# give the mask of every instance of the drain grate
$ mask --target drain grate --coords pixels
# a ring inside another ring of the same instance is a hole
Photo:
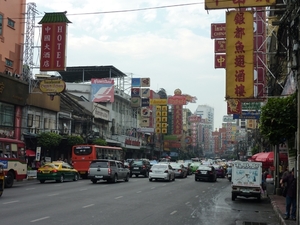
[[[255,222],[244,222],[244,224],[242,225],[267,225],[267,223]]]

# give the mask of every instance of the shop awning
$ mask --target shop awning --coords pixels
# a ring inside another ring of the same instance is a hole
[[[35,157],[36,155],[35,151],[31,150],[26,150],[26,156],[31,157]]]

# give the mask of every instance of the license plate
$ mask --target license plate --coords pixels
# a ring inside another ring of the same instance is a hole
[[[84,171],[80,171],[80,174],[85,174],[85,172]]]
[[[243,189],[240,191],[247,193],[251,192],[250,191],[249,189]]]
[[[95,178],[103,178],[103,176],[95,176]]]
[[[43,173],[49,173],[49,171],[45,171],[44,169]]]
[[[139,169],[139,167],[135,167],[132,169]]]
[[[201,174],[206,174],[208,172],[206,171],[201,171]]]

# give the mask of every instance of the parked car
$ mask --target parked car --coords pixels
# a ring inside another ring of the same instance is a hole
[[[201,162],[192,162],[190,166],[193,174],[194,173],[195,173],[197,169],[201,164]]]
[[[217,175],[217,177],[225,178],[226,173],[224,168],[222,166],[218,165],[213,165],[214,169],[215,168]]]
[[[186,178],[187,176],[187,169],[182,165],[184,164],[178,163],[172,162],[174,163],[170,163],[170,165],[173,169],[175,174],[176,179],[178,177],[182,178]]]
[[[217,181],[217,174],[215,168],[211,165],[200,165],[196,171],[195,174],[195,181],[201,180],[212,181],[214,182]]]
[[[44,183],[47,180],[54,180],[57,182],[63,182],[67,180],[70,181],[70,180],[77,181],[79,178],[79,174],[77,170],[75,169],[69,164],[65,162],[61,161],[54,161],[51,163],[47,163],[39,168],[37,171],[37,179],[38,181],[39,179],[40,183]]]
[[[130,166],[130,176],[131,178],[133,174],[134,175],[137,177],[140,175],[144,175],[142,176],[147,177],[149,176],[149,171],[151,167],[150,162],[147,160],[144,159],[140,160],[135,160],[131,161]]]
[[[115,160],[101,159],[97,160],[93,160],[90,165],[89,167],[88,174],[88,179],[90,179],[94,184],[98,182],[100,180],[106,180],[107,182],[111,182],[115,183],[119,180],[123,180],[127,182],[129,181],[130,171],[127,167],[125,167],[123,163],[119,161]]]
[[[154,180],[152,179],[159,180],[175,181],[175,173],[172,167],[168,164],[159,163],[152,166],[149,172],[149,181],[150,181]]]

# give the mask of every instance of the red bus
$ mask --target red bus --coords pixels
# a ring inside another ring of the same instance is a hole
[[[99,159],[107,159],[122,160],[123,158],[123,149],[120,147],[105,146],[95,145],[91,145],[88,144],[84,145],[76,145],[72,147],[72,162],[73,166],[80,174],[82,178],[87,178],[88,172],[89,167],[92,160]]]
[[[5,179],[5,188],[9,188],[13,186],[14,180],[20,181],[27,178],[27,164],[25,158],[26,155],[25,144],[24,142],[16,139],[4,138],[0,138],[0,162],[4,164],[4,170],[6,178]]]

